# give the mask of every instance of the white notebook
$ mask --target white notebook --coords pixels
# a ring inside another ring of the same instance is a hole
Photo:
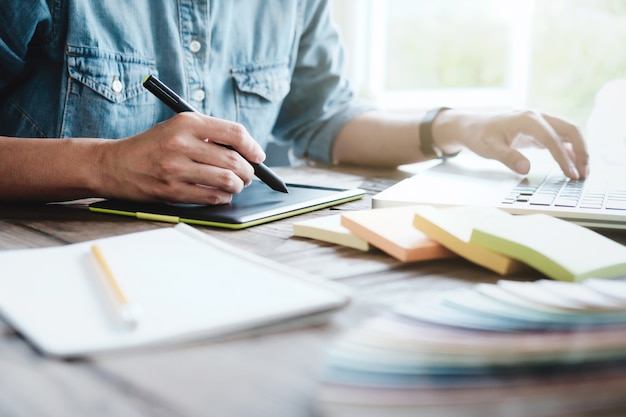
[[[333,311],[347,304],[350,298],[343,286],[314,277],[223,243],[185,224],[58,247],[4,251],[0,253],[0,312],[5,319],[41,352],[53,356],[67,357],[84,356],[112,350],[160,345],[222,336]],[[98,244],[125,295],[141,312],[138,326],[133,329],[123,324],[105,290],[100,268],[91,252],[93,243]]]

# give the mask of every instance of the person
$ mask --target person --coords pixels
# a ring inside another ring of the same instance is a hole
[[[93,197],[208,204],[226,203],[253,180],[253,169],[247,161],[258,163],[265,159],[264,147],[270,139],[289,144],[297,157],[332,164],[358,164],[370,166],[392,166],[421,161],[466,148],[482,156],[497,160],[519,173],[529,172],[530,163],[518,149],[519,142],[532,142],[547,149],[570,179],[587,176],[589,167],[587,147],[579,129],[561,118],[530,110],[485,114],[453,109],[434,112],[424,124],[425,114],[403,115],[387,113],[355,97],[342,73],[345,58],[340,37],[331,19],[328,0],[248,0],[244,2],[203,0],[123,0],[112,2],[89,0],[6,0],[0,16],[0,201],[54,201]],[[142,79],[152,73],[188,100],[202,113],[175,114],[141,86]]]

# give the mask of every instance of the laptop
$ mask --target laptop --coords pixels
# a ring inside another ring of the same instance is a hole
[[[527,176],[518,175],[499,162],[485,159],[470,152],[464,153],[455,158],[435,163],[423,163],[424,168],[418,170],[416,174],[373,196],[372,207],[377,208],[420,204],[438,207],[463,206],[480,206],[497,207],[513,214],[545,213],[586,227],[602,229],[626,229],[626,165],[620,157],[606,152],[591,162],[591,173],[587,179],[575,181],[566,178],[547,150],[535,150],[526,154],[531,161],[531,171]]]

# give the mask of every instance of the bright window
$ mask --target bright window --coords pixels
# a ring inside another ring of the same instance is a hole
[[[626,0],[331,0],[347,46],[349,64],[348,74],[361,94],[388,108],[413,109],[442,105],[471,108],[536,108],[564,116],[583,125],[592,106],[594,93],[608,80],[626,77]]]

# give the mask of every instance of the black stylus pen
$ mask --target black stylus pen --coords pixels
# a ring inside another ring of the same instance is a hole
[[[198,111],[157,78],[149,74],[143,81],[143,86],[169,107],[177,113],[184,112],[194,112]],[[288,189],[280,177],[279,177],[263,163],[257,164],[247,161],[253,166],[255,175],[266,184],[274,190],[279,191],[284,193],[288,193]],[[231,146],[219,144],[222,146],[234,150]]]

